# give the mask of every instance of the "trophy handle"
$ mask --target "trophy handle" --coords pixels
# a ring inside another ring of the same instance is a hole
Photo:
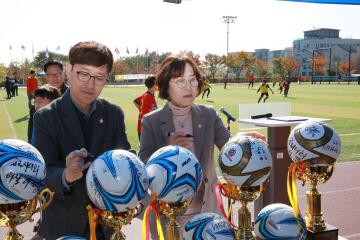
[[[40,192],[36,198],[40,203],[38,207],[37,206],[33,214],[41,211],[49,206],[49,205],[52,201],[54,194],[50,189],[46,188]]]

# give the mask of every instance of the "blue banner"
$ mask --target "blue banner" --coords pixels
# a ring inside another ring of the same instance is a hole
[[[356,5],[360,5],[360,0],[279,0],[282,1],[286,1],[301,2],[312,3],[329,4],[341,4]]]

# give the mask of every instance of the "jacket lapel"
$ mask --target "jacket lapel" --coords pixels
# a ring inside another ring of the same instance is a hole
[[[201,159],[202,148],[204,140],[205,132],[205,120],[202,111],[198,105],[194,104],[192,107],[192,118],[193,130],[194,140],[195,154],[198,159]]]
[[[105,116],[105,110],[100,100],[96,100],[96,110],[94,113],[95,115],[93,119],[93,124],[91,146],[89,150],[91,154],[97,154],[98,148],[99,150],[100,143],[103,138],[104,130],[104,126],[109,124]]]
[[[168,134],[175,131],[175,128],[173,122],[171,109],[169,107],[167,103],[164,106],[162,112],[161,110],[160,121],[163,138],[165,139],[165,145],[169,144],[168,143]]]
[[[60,113],[64,122],[64,124],[67,129],[68,135],[72,137],[71,138],[74,144],[76,149],[79,149],[86,146],[81,129],[80,123],[74,106],[71,99],[70,92],[71,91],[67,91],[64,95],[61,100],[64,103],[59,105]]]

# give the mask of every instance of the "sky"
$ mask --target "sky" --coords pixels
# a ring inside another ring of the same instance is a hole
[[[226,55],[227,27],[223,20],[223,16],[237,16],[236,22],[229,25],[229,52],[240,51],[252,51],[259,48],[267,48],[271,50],[283,49],[291,46],[294,39],[303,38],[303,31],[315,28],[334,28],[340,30],[340,38],[360,38],[360,29],[357,25],[360,21],[360,6],[350,5],[336,5],[289,2],[273,0],[183,0],[181,4],[166,3],[161,0],[52,0],[1,0],[0,5],[0,63],[9,64],[10,61],[22,61],[26,58],[32,59],[32,45],[35,52],[45,50],[67,54],[71,46],[80,41],[95,40],[107,45],[113,52],[116,57],[115,48],[119,48],[120,56],[128,56],[126,49],[130,50],[130,55],[134,55],[137,48],[140,54],[144,54],[145,50],[163,52],[193,51],[203,57],[207,53]],[[60,45],[60,51],[55,50]],[[23,44],[25,50],[20,49]],[[9,50],[11,44],[13,50]]]

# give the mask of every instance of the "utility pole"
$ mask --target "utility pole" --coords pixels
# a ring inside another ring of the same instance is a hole
[[[235,23],[235,21],[237,17],[238,16],[223,16],[223,23],[226,23],[227,25],[227,42],[226,59],[226,75],[228,78],[228,68],[227,61],[229,49],[229,24],[231,23]]]

